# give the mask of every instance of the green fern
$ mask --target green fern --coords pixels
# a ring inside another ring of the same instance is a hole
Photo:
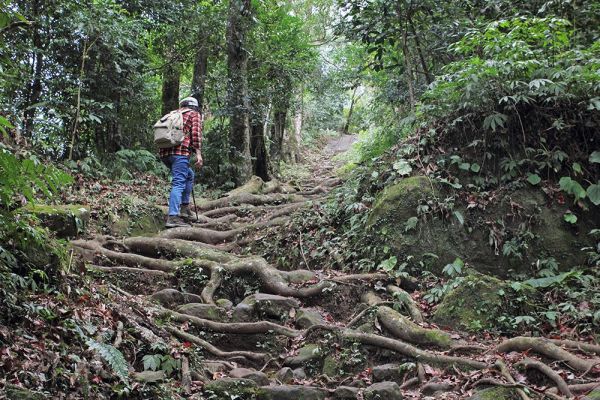
[[[122,353],[118,349],[111,345],[98,342],[93,339],[87,338],[86,343],[90,349],[97,352],[111,367],[116,375],[129,387],[128,369],[128,365]]]

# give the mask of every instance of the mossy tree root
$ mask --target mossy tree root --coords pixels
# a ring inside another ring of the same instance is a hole
[[[377,317],[382,326],[395,337],[405,340],[411,343],[422,345],[432,345],[444,349],[450,349],[453,345],[453,341],[448,333],[442,331],[437,329],[430,329],[424,328],[416,324],[392,308],[385,306],[379,306],[377,309]],[[362,298],[363,302],[371,306],[382,303],[382,299],[377,296],[374,292],[366,292]]]
[[[241,193],[229,196],[206,202],[206,203],[198,205],[197,209],[200,211],[208,211],[226,207],[245,205],[255,205],[253,206],[268,204],[286,203],[301,202],[307,199],[303,196],[292,194],[278,194],[260,195],[245,193]]]
[[[526,351],[531,350],[537,353],[552,359],[564,362],[572,368],[578,371],[587,372],[596,365],[600,363],[600,359],[583,359],[559,347],[547,339],[543,338],[521,337],[516,337],[505,341],[497,346],[497,351],[505,353],[513,351]]]
[[[405,307],[409,314],[413,322],[418,323],[424,322],[424,320],[420,309],[417,304],[412,298],[409,293],[399,287],[395,285],[390,284],[386,288],[388,292],[395,300],[399,302]]]

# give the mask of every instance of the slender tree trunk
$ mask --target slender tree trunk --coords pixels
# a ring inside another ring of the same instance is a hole
[[[416,103],[415,96],[415,92],[413,82],[412,65],[411,60],[411,56],[410,52],[408,48],[407,39],[407,35],[406,31],[403,31],[402,44],[402,49],[405,67],[405,76],[408,87],[410,106],[410,110],[413,111]]]
[[[353,112],[354,108],[357,99],[356,97],[356,93],[359,85],[355,85],[353,89],[352,97],[351,98],[351,102],[348,114],[346,121],[342,130],[342,134],[346,135],[349,134],[349,129]]]
[[[199,47],[195,59],[191,89],[192,87],[192,96],[197,99],[201,110],[202,110],[204,100],[208,62],[208,57],[209,53],[208,48],[204,43],[205,37],[202,31],[198,39],[198,43]]]
[[[238,185],[244,184],[252,175],[252,164],[250,150],[250,128],[247,71],[248,53],[245,48],[246,37],[251,25],[251,0],[230,0],[227,31],[228,73],[228,102],[230,113],[230,161],[234,167],[232,174],[233,181]]]
[[[426,80],[429,85],[433,82],[433,77],[429,69],[425,60],[422,48],[419,37],[411,17],[409,14],[408,20],[414,39],[416,47]]]

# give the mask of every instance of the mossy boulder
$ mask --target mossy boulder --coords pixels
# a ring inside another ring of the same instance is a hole
[[[299,307],[299,303],[297,299],[281,296],[262,293],[256,293],[245,298],[241,303],[247,305],[252,308],[253,312],[260,316],[264,316],[277,319],[283,319],[288,316],[290,309]]]
[[[215,396],[219,399],[228,399],[232,398],[243,399],[252,399],[256,394],[258,387],[257,383],[251,379],[237,378],[224,378],[213,381],[206,384],[203,389],[206,394]]]
[[[402,179],[399,183],[387,187],[378,194],[367,220],[366,231],[377,243],[387,245],[400,260],[412,255],[412,261],[436,273],[440,273],[444,266],[460,258],[478,271],[504,277],[511,271],[528,273],[531,264],[539,259],[554,257],[564,269],[586,262],[586,254],[579,249],[595,245],[588,232],[600,223],[600,213],[595,209],[588,212],[578,211],[580,219],[576,225],[567,224],[563,218],[568,206],[553,203],[538,187],[525,187],[501,192],[499,197],[489,201],[482,199],[483,208],[477,206],[479,200],[474,200],[475,208],[459,199],[446,201],[450,194],[449,189],[422,175]],[[425,220],[418,217],[418,207],[422,205],[431,208],[432,204],[439,207],[452,209],[448,218],[440,218],[439,213],[431,215]],[[512,242],[516,243],[517,253],[504,253],[504,246]],[[416,222],[416,226],[406,225],[409,220]]]
[[[76,237],[84,231],[89,219],[90,212],[86,206],[73,204],[65,205],[46,205],[37,204],[27,206],[23,211],[33,214],[39,218],[43,226],[56,233],[59,238],[71,238]]]
[[[513,291],[509,283],[492,276],[482,274],[472,271],[470,274],[460,280],[457,286],[444,296],[443,300],[437,307],[433,316],[433,321],[440,326],[450,327],[457,330],[476,331],[497,328],[499,317],[504,314],[517,315],[525,315],[528,311],[525,306],[508,297]],[[535,296],[535,289],[523,287],[523,296]]]
[[[424,176],[414,176],[402,180],[397,184],[387,187],[378,195],[367,221],[367,226],[372,229],[382,229],[387,230],[388,227],[404,227],[405,222],[410,218],[417,215],[417,208],[422,200],[426,199],[435,193],[430,179]],[[390,229],[389,234],[396,233]]]
[[[328,396],[328,392],[322,388],[300,385],[281,385],[277,386],[264,386],[259,388],[257,398],[261,400],[325,400]]]
[[[210,320],[215,321],[223,321],[227,319],[226,310],[217,306],[212,304],[194,303],[188,303],[178,307],[177,311],[183,314],[190,315],[198,318]]]
[[[307,344],[298,350],[298,355],[294,356],[287,357],[284,361],[284,365],[291,367],[295,367],[306,366],[306,364],[314,360],[320,360],[323,355],[323,352],[320,346],[316,344]]]
[[[520,397],[515,389],[509,388],[496,387],[492,388],[489,388],[478,391],[470,397],[469,396],[468,400],[519,400]]]

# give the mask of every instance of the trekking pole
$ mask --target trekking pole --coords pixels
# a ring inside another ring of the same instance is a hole
[[[196,221],[197,223],[199,219],[198,217],[198,213],[195,199],[194,188],[194,183],[193,181],[192,186],[191,193],[193,202],[196,215]]]

